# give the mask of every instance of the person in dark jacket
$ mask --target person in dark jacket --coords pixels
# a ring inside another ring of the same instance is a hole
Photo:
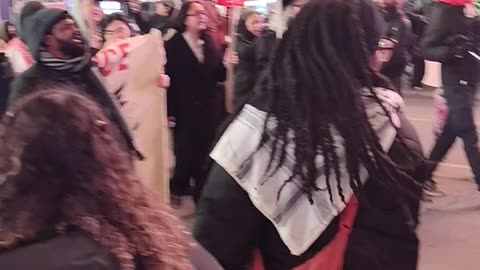
[[[309,1],[310,0],[283,0],[282,5],[284,9],[282,14],[280,14],[281,18],[275,22],[271,22],[267,31],[257,40],[255,45],[256,69],[251,72],[256,76],[262,72],[265,68],[269,61],[272,55],[275,50],[276,45],[283,33],[288,27],[289,22],[292,20]],[[286,25],[282,24],[285,22],[288,24]]]
[[[311,0],[290,24],[261,79],[256,86],[256,92],[226,129],[210,155],[214,162],[200,201],[193,235],[228,270],[248,270],[255,249],[259,250],[265,270],[311,269],[322,270],[340,269],[326,266],[308,268],[323,252],[340,230],[338,216],[357,196],[360,203],[358,213],[345,251],[335,250],[341,260],[334,262],[346,270],[415,270],[418,256],[418,242],[415,230],[418,220],[422,183],[426,165],[415,130],[402,113],[402,99],[396,92],[382,88],[389,83],[380,81],[370,64],[378,61],[375,53],[382,34],[381,16],[371,1]],[[326,264],[333,263],[336,257],[324,258]]]
[[[10,85],[14,78],[14,73],[8,59],[2,51],[1,49],[0,52],[0,115],[4,113],[5,111],[10,89]]]
[[[425,63],[424,58],[421,52],[420,46],[420,42],[423,37],[428,22],[426,17],[423,13],[422,9],[418,10],[415,10],[411,13],[407,14],[412,26],[412,39],[410,45],[410,53],[412,57],[413,70],[412,74],[411,83],[412,88],[416,87],[421,88],[423,87],[422,82],[425,72]]]
[[[8,58],[5,55],[5,51],[7,44],[11,39],[15,37],[14,25],[6,21],[0,22],[0,43],[4,43],[0,45],[0,114],[3,114],[6,108],[7,100],[9,95],[10,85],[14,77],[14,73],[11,65]]]
[[[0,23],[0,39],[7,43],[12,39],[16,37],[16,30],[15,25],[8,21],[3,21],[1,22]]]
[[[177,198],[181,198],[183,203],[192,193],[190,182],[191,177],[195,180],[193,194],[196,199],[201,191],[206,174],[208,153],[211,147],[216,133],[217,123],[216,119],[217,83],[225,80],[226,72],[220,52],[216,48],[206,33],[207,27],[207,20],[205,8],[199,2],[191,1],[184,4],[179,14],[177,26],[177,34],[165,43],[166,54],[168,59],[166,66],[166,73],[171,79],[171,84],[167,94],[168,104],[168,116],[175,121],[176,125],[173,131],[174,151],[176,158],[176,166],[174,174],[171,180],[171,193]],[[183,215],[192,214],[191,208]]]
[[[0,264],[3,269],[28,270],[91,270],[95,269],[112,270],[156,270],[161,269],[184,270],[221,270],[220,266],[201,246],[190,240],[188,234],[168,206],[160,204],[136,176],[131,164],[130,156],[116,140],[113,126],[97,104],[71,89],[39,91],[28,95],[14,103],[3,118],[1,124],[2,135],[0,139],[0,216],[2,223],[0,230]]]
[[[253,89],[254,82],[255,77],[250,74],[255,70],[255,40],[263,33],[263,20],[260,14],[251,10],[246,10],[241,17],[238,26],[238,38],[237,51],[239,62],[235,69],[234,101],[233,99],[234,107],[242,106],[249,94]]]
[[[82,36],[75,22],[69,14],[62,10],[45,8],[35,13],[29,20],[22,35],[37,63],[14,80],[11,87],[9,100],[10,104],[26,94],[50,88],[52,86],[73,86],[65,89],[73,89],[95,100],[101,107],[109,118],[117,127],[119,134],[119,138],[127,148],[141,159],[141,155],[136,149],[128,127],[111,97],[98,77],[99,73],[94,69],[91,58],[90,48]]]
[[[234,107],[234,111],[241,109],[241,108],[253,93],[253,87],[255,83],[261,76],[271,58],[281,36],[290,22],[309,0],[283,0],[282,3],[284,10],[279,16],[276,21],[270,23],[268,28],[258,37],[254,38],[253,44],[247,46],[243,46],[241,38],[239,44],[238,55],[240,59],[232,60],[236,64],[235,60],[239,60],[239,65],[237,68],[237,72],[235,84],[235,88]],[[245,57],[248,61],[241,61]],[[228,61],[233,58],[227,58]],[[248,45],[249,41],[244,44]],[[287,21],[287,25],[283,24]],[[238,27],[242,27],[241,23]]]
[[[142,5],[134,1],[129,1],[129,8],[131,16],[134,18],[142,33],[149,33],[152,28],[160,30],[163,32],[169,27],[171,27],[172,19],[175,9],[175,5],[174,1],[170,0],[163,0],[152,3],[148,3],[145,7],[149,8],[153,5],[155,10],[154,14],[149,14],[148,12],[142,11]]]
[[[160,0],[162,1],[157,1],[155,4],[155,13],[150,19],[150,27],[162,30],[169,26],[170,21],[174,13],[175,9],[175,5],[174,1],[170,0]]]
[[[402,85],[402,78],[409,59],[408,55],[411,39],[411,22],[405,14],[402,8],[402,2],[398,0],[385,0],[380,2],[386,24],[385,37],[395,41],[395,46],[391,60],[384,65],[380,73],[384,75],[390,79],[394,87],[401,93]]]
[[[448,108],[448,114],[445,125],[432,150],[429,158],[433,163],[429,176],[432,175],[438,164],[442,161],[458,136],[463,140],[465,151],[477,183],[480,188],[480,152],[478,146],[478,137],[474,119],[473,109],[475,97],[475,90],[478,80],[480,69],[480,62],[469,53],[479,53],[478,49],[480,29],[478,18],[469,18],[465,16],[464,10],[469,1],[440,0],[432,11],[430,23],[427,28],[422,44],[422,51],[426,60],[442,62],[442,77],[444,93]],[[428,192],[436,192],[436,186],[432,179],[427,188]]]

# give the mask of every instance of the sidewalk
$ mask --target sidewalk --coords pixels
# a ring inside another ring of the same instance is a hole
[[[443,198],[437,198],[431,203],[424,203],[422,209],[421,225],[419,229],[419,235],[421,242],[421,249],[418,270],[480,270],[480,193],[473,182],[462,180],[455,180],[444,178],[438,179],[439,185],[441,190],[447,192],[447,196]]]

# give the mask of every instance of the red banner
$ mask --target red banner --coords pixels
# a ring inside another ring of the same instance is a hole
[[[224,6],[230,8],[236,7],[240,7],[240,8],[244,6],[244,0],[218,0],[217,4],[221,6]]]

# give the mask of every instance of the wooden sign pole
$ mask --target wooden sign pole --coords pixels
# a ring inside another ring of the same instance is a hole
[[[229,35],[231,39],[228,49],[227,53],[236,52],[237,38],[238,32],[237,34],[238,23],[240,18],[241,8],[239,7],[232,7],[229,18]],[[227,67],[226,93],[225,97],[225,101],[226,111],[229,113],[233,113],[233,109],[234,83],[234,71],[235,67],[229,64]]]

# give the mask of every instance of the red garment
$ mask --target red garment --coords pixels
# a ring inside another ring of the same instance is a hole
[[[455,6],[466,6],[464,5],[469,4],[473,3],[473,0],[438,0],[438,2],[448,4]]]
[[[340,216],[339,229],[333,240],[313,257],[302,265],[293,269],[295,270],[343,270],[344,258],[350,233],[351,233],[358,209],[358,201],[355,196],[352,198]],[[263,270],[261,256],[256,252],[254,256],[254,261],[252,270]]]
[[[208,33],[214,42],[214,43],[220,51],[226,44],[225,37],[227,33],[225,27],[227,24],[225,19],[221,17],[216,9],[215,5],[212,1],[208,0],[200,0],[206,10],[208,18]]]

